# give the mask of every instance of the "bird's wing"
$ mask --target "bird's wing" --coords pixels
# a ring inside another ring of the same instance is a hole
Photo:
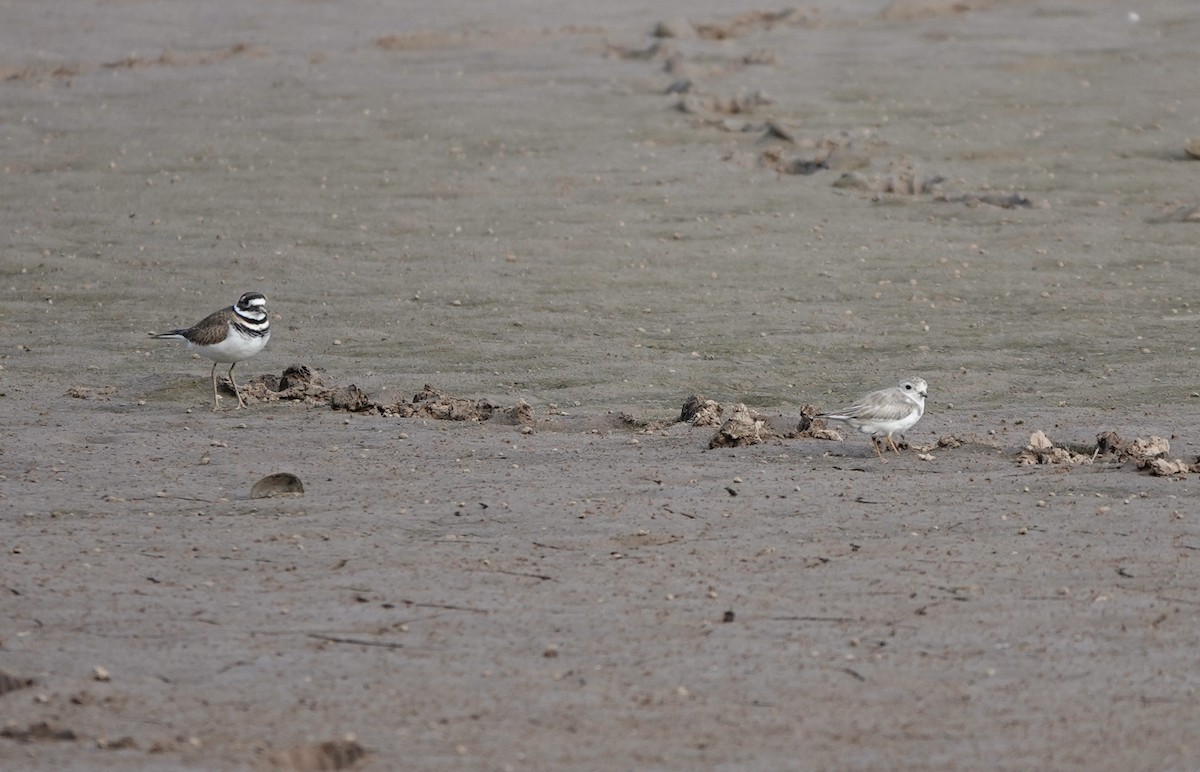
[[[844,409],[825,414],[826,417],[842,420],[849,419],[898,420],[908,416],[919,406],[902,397],[898,398],[886,390],[881,390],[867,395],[856,403]]]

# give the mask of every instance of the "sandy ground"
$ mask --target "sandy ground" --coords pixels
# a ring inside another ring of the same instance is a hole
[[[974,769],[1183,770],[1200,768],[1200,529],[1194,473],[1157,477],[1108,455],[1087,464],[1017,464],[1033,430],[1085,454],[1101,432],[1166,440],[1185,467],[1200,453],[1196,359],[1197,170],[1183,148],[1198,135],[1200,9],[1190,0],[1135,4],[1100,2],[830,2],[784,11],[748,3],[447,3],[0,1],[0,506],[0,769],[315,769],[351,763],[370,769]],[[377,405],[406,405],[425,386],[504,408],[483,422],[331,409],[327,401],[253,400],[248,410],[211,412],[208,363],[145,333],[189,324],[253,288],[269,296],[274,335],[267,351],[237,369],[243,383],[305,363],[332,389],[355,385]],[[804,405],[832,408],[909,373],[929,380],[931,401],[904,454],[877,461],[864,437],[817,441],[794,433]],[[755,410],[772,430],[759,445],[709,450],[716,427],[674,422],[690,394]],[[250,486],[274,471],[301,477],[304,497],[250,499]]]

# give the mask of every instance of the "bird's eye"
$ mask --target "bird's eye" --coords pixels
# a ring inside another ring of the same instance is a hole
[[[911,390],[913,388],[911,384],[906,383],[905,385],[905,389],[907,390]]]

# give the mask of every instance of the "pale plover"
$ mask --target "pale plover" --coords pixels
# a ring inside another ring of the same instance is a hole
[[[237,363],[250,358],[262,351],[271,336],[265,296],[257,292],[246,292],[231,306],[212,313],[194,326],[151,335],[158,339],[177,339],[186,341],[189,349],[214,362],[211,374],[214,398],[214,410],[219,410],[219,396],[217,387],[216,370],[218,363],[230,363],[229,379],[240,407],[246,407],[233,376],[233,370]]]
[[[893,439],[893,434],[903,432],[915,425],[923,415],[928,388],[926,381],[920,378],[899,381],[897,385],[871,392],[850,406],[816,416],[820,418],[839,421],[856,430],[869,435],[874,451],[882,458],[878,438],[884,438],[891,450],[900,453]]]

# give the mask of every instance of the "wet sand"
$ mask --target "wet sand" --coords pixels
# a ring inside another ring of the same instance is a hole
[[[1198,480],[1200,384],[1195,381],[1197,169],[1183,147],[1200,133],[1194,78],[1200,12],[1182,0],[1141,8],[1096,2],[850,3],[773,8],[741,3],[671,3],[649,12],[627,4],[523,3],[495,7],[303,2],[175,3],[4,3],[0,28],[0,289],[0,544],[4,544],[0,640],[0,767],[16,769],[313,769],[345,762],[369,769],[1187,769],[1200,766]],[[189,324],[251,289],[268,295],[273,334],[266,352],[236,368],[242,385],[307,364],[331,390],[361,401],[277,399],[260,385],[247,410],[212,412],[208,362],[145,333]],[[822,441],[796,432],[805,405],[831,409],[910,373],[930,382],[930,401],[903,454],[877,460],[864,436]],[[1018,463],[1036,430],[1086,457],[1102,432],[1167,439],[1181,472],[1161,477],[1108,453],[1087,464]],[[763,443],[710,450],[716,428],[676,421],[690,395],[746,406],[764,421]],[[490,415],[402,411],[428,385]],[[250,499],[255,481],[281,471],[303,480],[303,497]]]

